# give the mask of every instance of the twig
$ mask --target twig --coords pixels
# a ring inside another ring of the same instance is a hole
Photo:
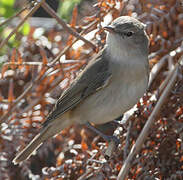
[[[44,93],[43,95],[41,95],[37,98],[30,103],[32,104],[29,104],[26,108],[21,111],[21,114],[25,112],[27,112],[31,109],[37,104],[40,102],[43,97]],[[63,79],[65,77],[59,77],[54,81],[56,81],[53,86],[52,86],[48,88],[47,87],[47,92],[49,92],[54,88],[59,85],[59,84]]]
[[[18,30],[24,23],[28,18],[29,17],[38,9],[45,0],[41,0],[40,2],[35,5],[35,7],[33,7],[30,11],[25,17],[12,31],[7,37],[8,38],[6,38],[2,41],[0,45],[0,49],[6,44],[13,34],[15,34]]]
[[[31,89],[34,84],[35,83],[31,83],[31,84],[19,97],[15,100],[13,104],[10,108],[8,112],[2,116],[1,115],[0,122],[0,126],[10,115],[11,117],[11,115],[16,109],[16,105],[21,101],[19,100],[23,99],[26,95]]]
[[[52,62],[47,65],[50,67],[54,66],[56,62],[60,60],[60,57],[66,53],[68,51],[66,50],[70,50],[68,49],[79,39],[74,39],[72,43],[64,48],[54,59]]]
[[[2,116],[1,115],[0,122],[0,127],[1,125],[6,119],[11,117],[13,112],[16,110],[17,106],[21,99],[23,99],[30,91],[34,85],[38,82],[40,82],[41,78],[45,77],[47,75],[46,72],[43,76],[39,75],[38,75],[34,81],[26,88],[28,89],[24,89],[26,90],[17,98],[9,109],[7,113]]]
[[[154,96],[158,96],[162,94],[160,93],[162,93],[164,89],[167,85],[171,78],[172,74],[172,71],[174,70],[170,70],[166,78],[163,82],[158,89],[159,90],[156,90],[154,94],[156,95]]]
[[[111,140],[108,145],[107,149],[106,149],[105,153],[104,157],[105,155],[105,159],[108,159],[106,160],[110,159],[111,156],[117,147],[117,145],[115,141],[113,140]]]
[[[15,62],[11,63],[13,62],[6,62],[8,63],[4,63],[3,66],[11,66],[9,65],[13,66],[11,65],[16,66],[21,66],[25,65],[34,66],[46,66],[48,65],[41,62],[21,62],[23,63]]]
[[[1,115],[0,122],[0,126],[6,119],[11,117],[13,111],[14,113],[15,109],[16,111],[17,105],[20,101],[22,99],[29,93],[33,86],[34,85],[38,82],[40,82],[40,80],[44,79],[48,74],[49,68],[50,68],[55,65],[56,62],[59,61],[60,57],[77,41],[79,37],[75,38],[71,44],[64,48],[65,49],[61,52],[59,54],[51,63],[47,64],[47,67],[46,65],[47,70],[43,75],[42,77],[38,77],[33,81],[35,82],[31,83],[29,87],[15,100],[10,108],[7,113],[2,116]],[[88,28],[93,26],[96,22],[97,24],[97,20],[93,21],[88,27]],[[80,34],[80,36],[84,33],[85,33],[87,29],[84,29]]]
[[[0,25],[0,27],[8,23],[14,18],[18,16],[24,11],[29,8],[27,7],[25,7],[22,9],[14,15],[7,19],[3,21]]]
[[[152,83],[157,75],[158,74],[165,63],[167,58],[170,56],[168,55],[166,55],[158,61],[153,67],[150,73],[149,81],[148,88],[151,88],[149,87],[153,84]]]
[[[131,162],[136,154],[138,153],[142,146],[145,140],[148,135],[150,129],[153,124],[154,121],[161,108],[161,107],[166,100],[175,82],[177,77],[179,64],[177,63],[174,69],[171,74],[171,78],[167,86],[162,94],[153,111],[148,119],[148,120],[138,138],[136,142],[133,146],[127,158],[124,163],[124,164],[121,169],[117,179],[120,180],[124,180],[130,169]]]
[[[60,52],[54,60],[50,63],[47,65],[50,67],[54,66],[57,61],[59,61],[60,57],[65,54],[70,47],[78,40],[78,36],[77,38],[74,38],[72,42],[73,43],[71,43]],[[88,28],[92,27],[96,22],[97,24],[97,21],[93,21]],[[80,36],[85,33],[85,31],[88,29],[84,29],[80,34]]]
[[[29,87],[14,101],[11,107],[8,111],[7,113],[2,116],[1,115],[0,122],[0,126],[6,119],[11,117],[13,111],[14,112],[16,110],[18,102],[20,102],[21,98],[22,99],[29,93],[33,86],[34,85],[39,81],[40,82],[40,77],[38,77],[33,81],[35,82],[31,83]],[[71,44],[71,45],[68,46],[64,48],[65,49],[61,52],[59,54],[50,64],[48,64],[46,68],[47,68],[48,71],[49,69],[50,68],[55,65],[55,64],[59,59],[72,45],[74,43],[78,40],[77,39],[76,37]],[[41,78],[42,79],[44,79],[48,74],[46,71],[45,73]],[[93,21],[95,22],[92,22],[91,26],[92,26],[98,21]],[[81,32],[81,34],[85,32],[87,30],[83,30],[83,32]]]
[[[78,33],[71,28],[60,18],[58,16],[49,5],[45,2],[41,5],[53,18],[55,18],[56,19],[58,23],[62,25],[63,29],[64,29],[71,34],[79,39],[83,41],[88,45],[92,47],[95,52],[96,50],[96,46],[91,42],[87,40]]]
[[[12,115],[12,111],[13,112],[16,110],[17,106],[17,105],[20,101],[22,99],[29,93],[32,88],[37,82],[40,83],[40,81],[46,77],[47,75],[47,73],[43,74],[45,75],[39,76],[33,81],[35,82],[32,82],[24,92],[15,100],[10,108],[7,113],[3,115],[0,119],[0,126],[8,117],[9,119]],[[54,85],[55,86],[51,86],[49,89],[48,87],[48,91],[50,91],[60,83],[63,79],[63,77],[58,77],[60,78],[56,79],[56,81]],[[32,105],[27,107],[22,113],[27,111],[29,107],[33,107],[36,103],[35,102],[38,102],[37,103],[41,100],[39,99],[43,97],[41,96],[35,101],[34,102],[33,104],[32,102]]]
[[[127,131],[126,138],[125,142],[127,142],[125,144],[123,156],[123,159],[126,159],[128,152],[129,145],[130,139],[130,134],[132,125],[132,121],[129,121],[128,130]]]
[[[87,178],[85,177],[89,176],[87,175],[93,171],[90,167],[90,169],[87,169],[85,173],[78,178],[77,180],[83,180]]]

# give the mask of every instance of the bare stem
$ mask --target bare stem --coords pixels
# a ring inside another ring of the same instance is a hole
[[[45,2],[42,4],[42,6],[52,17],[56,19],[59,24],[61,24],[64,29],[71,34],[77,38],[83,41],[88,45],[94,49],[95,50],[96,50],[96,46],[91,42],[87,40],[78,33],[71,28],[59,17],[58,16],[52,8]]]
[[[142,146],[144,142],[147,137],[150,130],[155,120],[155,118],[158,114],[163,104],[166,100],[176,80],[178,72],[178,69],[179,63],[177,63],[174,69],[171,74],[171,78],[165,89],[157,103],[153,111],[147,121],[138,138],[136,142],[133,146],[131,150],[120,171],[117,179],[120,180],[124,180],[130,169],[130,166],[133,159],[137,153],[138,153]]]
[[[41,0],[40,2],[35,5],[25,17],[12,31],[7,37],[8,38],[6,38],[2,41],[0,45],[0,49],[6,44],[13,34],[15,34],[18,30],[25,22],[28,18],[29,17],[38,9],[45,0]]]
[[[3,21],[0,25],[0,27],[8,23],[14,18],[18,16],[24,11],[28,8],[26,7],[25,7],[22,9],[14,15],[11,17]]]

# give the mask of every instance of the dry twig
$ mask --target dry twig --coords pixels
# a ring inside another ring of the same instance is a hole
[[[149,131],[152,126],[156,116],[157,116],[161,108],[161,107],[166,100],[176,80],[178,72],[179,63],[177,63],[174,69],[171,74],[171,78],[167,86],[162,94],[155,107],[153,111],[147,121],[147,122],[144,127],[136,142],[133,146],[129,154],[122,167],[118,176],[118,180],[124,180],[129,171],[131,162],[137,153],[138,153],[142,146],[145,140],[148,135]]]
[[[63,29],[64,29],[71,34],[77,38],[83,41],[88,45],[93,48],[93,50],[97,51],[96,50],[96,46],[91,42],[87,40],[78,33],[71,28],[60,18],[58,16],[47,3],[44,2],[42,5],[42,6],[52,17],[56,19],[58,23],[62,25]]]
[[[11,17],[3,21],[0,25],[0,27],[8,23],[14,18],[18,16],[24,11],[29,8],[27,7],[26,7],[22,9],[21,10]]]
[[[0,45],[0,49],[6,44],[13,34],[15,34],[18,30],[25,22],[34,12],[38,9],[45,0],[42,0],[36,4],[35,7],[33,7],[30,11],[25,17],[12,31],[1,43]]]

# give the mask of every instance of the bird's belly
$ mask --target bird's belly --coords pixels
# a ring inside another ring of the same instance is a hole
[[[91,122],[95,124],[102,124],[113,120],[128,110],[134,105],[136,104],[140,97],[142,97],[147,86],[147,83],[145,79],[143,79],[137,82],[135,81],[129,83],[125,85],[124,83],[119,84],[111,84],[103,89],[100,90],[94,94],[85,99],[84,101],[73,110],[72,117],[74,122],[82,123]]]

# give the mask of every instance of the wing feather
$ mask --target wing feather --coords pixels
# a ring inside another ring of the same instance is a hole
[[[96,57],[92,60],[90,62],[87,66],[78,76],[73,82],[69,88],[62,93],[55,106],[51,113],[49,115],[47,119],[42,126],[46,126],[51,120],[56,118],[61,115],[65,112],[73,108],[87,97],[106,86],[106,83],[108,83],[111,76],[111,74],[109,68],[109,63],[106,57],[104,57],[105,53],[104,50],[99,53],[97,57]]]

